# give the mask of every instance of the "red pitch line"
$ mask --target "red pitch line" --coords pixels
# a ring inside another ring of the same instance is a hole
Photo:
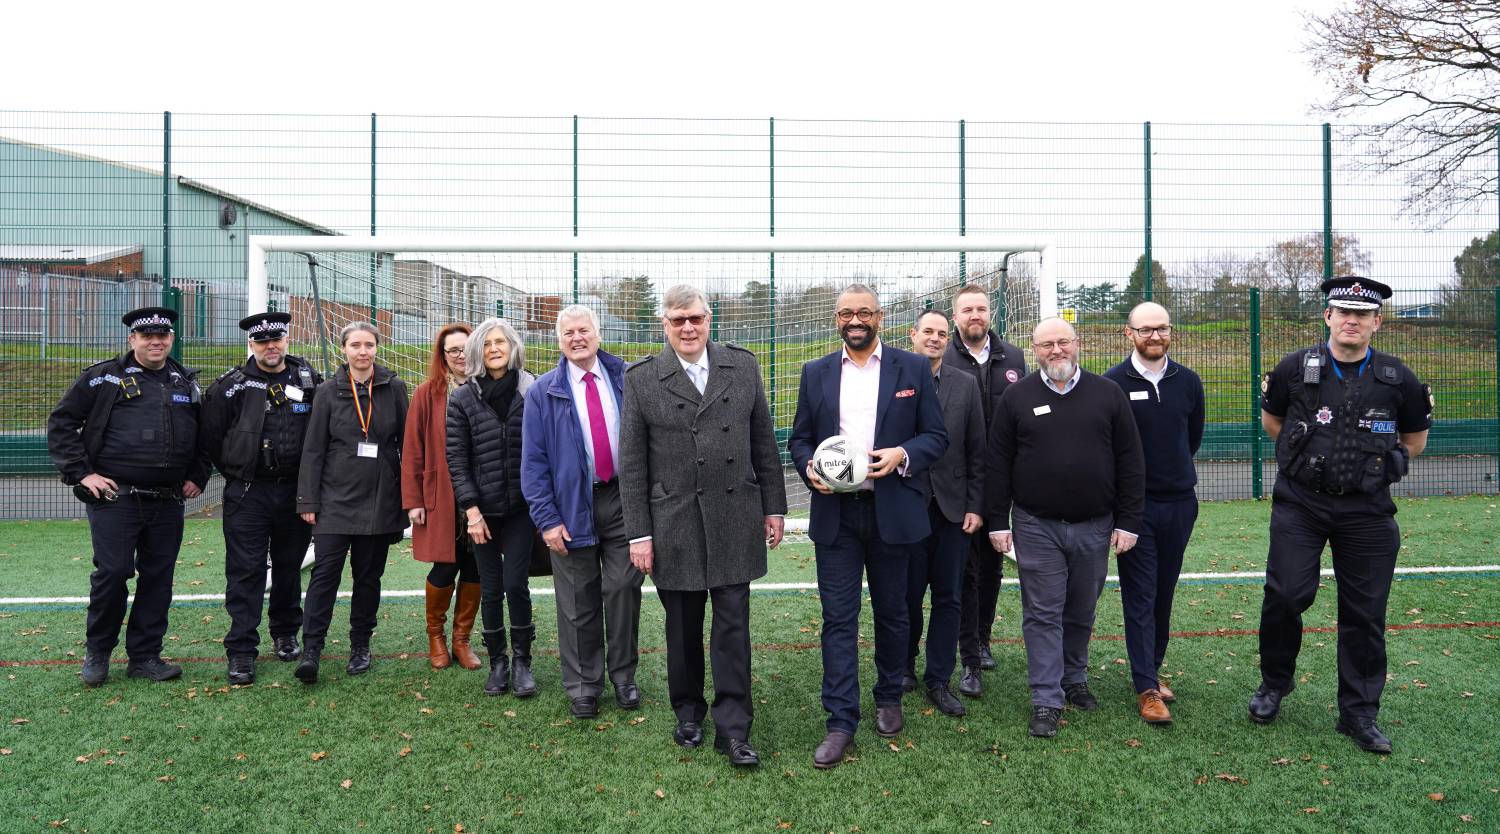
[[[1500,621],[1465,621],[1457,623],[1417,623],[1388,625],[1386,631],[1436,630],[1500,628]],[[1175,638],[1218,638],[1256,636],[1260,631],[1253,629],[1221,629],[1210,631],[1181,631],[1170,634]],[[77,658],[59,659],[0,660],[0,668],[61,666],[78,664],[82,661]],[[751,650],[760,651],[810,650],[822,647],[819,642],[801,642],[797,643],[770,643],[754,644]],[[385,660],[427,658],[426,653],[402,652],[373,655],[375,659]],[[175,663],[212,663],[225,661],[223,656],[208,657],[172,657]],[[1303,634],[1336,633],[1337,626],[1303,628]],[[1023,642],[1021,638],[1002,638],[991,640],[992,645],[1017,645]],[[1093,635],[1092,641],[1123,641],[1124,635]],[[665,647],[642,647],[639,653],[650,654],[665,652]],[[537,649],[534,654],[554,657],[558,651],[551,649]],[[862,639],[858,644],[863,648],[871,648],[874,642]],[[324,654],[323,659],[339,659],[348,656]],[[113,658],[111,663],[122,664],[128,661],[124,658]],[[261,659],[269,659],[274,656],[268,655]]]

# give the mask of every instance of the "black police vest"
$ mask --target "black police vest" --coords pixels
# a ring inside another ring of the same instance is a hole
[[[253,360],[222,375],[219,380],[227,384],[226,394],[238,396],[229,430],[223,440],[221,455],[225,465],[234,470],[226,474],[246,480],[259,476],[291,477],[296,475],[300,462],[302,442],[316,387],[321,380],[306,362],[298,357],[287,356],[286,363],[302,393],[301,402],[288,398],[282,383],[268,383],[260,371],[260,378],[252,378],[245,370]]]
[[[1405,449],[1398,444],[1397,421],[1403,401],[1401,389],[1402,365],[1393,357],[1371,350],[1368,365],[1357,377],[1347,373],[1341,382],[1325,347],[1300,350],[1297,375],[1290,381],[1288,408],[1275,450],[1280,474],[1316,492],[1335,494],[1380,492],[1406,474],[1408,459]]]
[[[153,486],[180,483],[193,458],[197,442],[199,390],[195,380],[174,364],[170,363],[159,371],[149,372],[132,364],[124,368],[118,382],[100,394],[115,398],[97,455],[97,467],[102,472],[134,471],[138,480],[155,482],[135,485]]]

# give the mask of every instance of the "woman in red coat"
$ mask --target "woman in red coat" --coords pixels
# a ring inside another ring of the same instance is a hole
[[[402,503],[412,524],[414,559],[433,564],[426,581],[426,623],[431,667],[439,670],[454,661],[466,669],[479,669],[482,663],[469,644],[482,595],[473,552],[458,511],[445,454],[445,418],[449,393],[466,379],[464,347],[472,328],[462,323],[445,325],[437,334],[427,379],[415,389],[406,425],[402,471]],[[444,632],[448,608],[457,584],[457,605],[454,614],[451,658],[447,647]]]

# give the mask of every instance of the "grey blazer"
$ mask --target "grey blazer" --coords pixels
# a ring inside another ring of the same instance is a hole
[[[985,423],[979,386],[973,375],[957,369],[950,369],[945,363],[940,369],[936,390],[949,442],[945,453],[921,476],[930,479],[930,492],[945,518],[951,522],[961,523],[966,512],[981,514],[983,503],[983,460],[986,438]]]
[[[787,503],[781,463],[758,363],[752,353],[736,346],[712,343],[708,347],[709,375],[704,394],[700,395],[669,345],[663,352],[632,365],[625,373],[624,402],[621,409],[619,478],[627,538],[653,537],[653,582],[666,590],[701,590],[749,582],[767,573],[764,516],[787,513]]]

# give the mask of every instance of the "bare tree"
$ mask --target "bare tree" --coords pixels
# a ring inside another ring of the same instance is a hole
[[[1332,94],[1319,108],[1323,113],[1353,122],[1356,136],[1372,141],[1375,169],[1401,173],[1409,189],[1404,208],[1419,214],[1447,216],[1496,191],[1497,177],[1492,159],[1500,110],[1500,0],[1350,0],[1328,15],[1307,17],[1311,39],[1305,48],[1314,69],[1334,86]]]

